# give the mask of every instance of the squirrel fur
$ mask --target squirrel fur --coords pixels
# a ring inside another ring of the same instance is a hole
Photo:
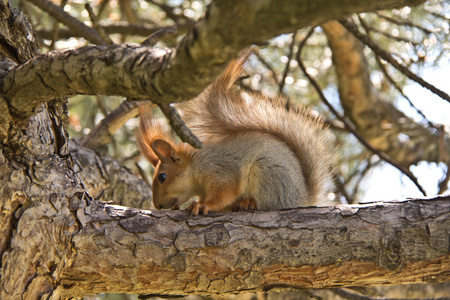
[[[242,95],[232,89],[233,84],[238,80],[245,66],[246,57],[231,62],[223,74],[199,96],[182,107],[186,124],[203,143],[202,148],[196,149],[184,143],[175,143],[163,126],[154,120],[140,107],[140,125],[137,136],[138,144],[142,153],[155,167],[153,182],[153,203],[157,209],[178,208],[194,196],[198,197],[198,201],[193,201],[188,209],[194,214],[233,209],[245,210],[249,209],[270,210],[314,205],[320,200],[326,199],[332,185],[332,173],[331,168],[332,150],[326,139],[326,131],[320,119],[314,116],[306,109],[290,104],[283,98],[270,99],[258,94]]]

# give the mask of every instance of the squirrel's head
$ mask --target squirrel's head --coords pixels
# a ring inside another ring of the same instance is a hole
[[[162,139],[155,139],[150,146],[157,159],[150,162],[155,166],[155,171],[153,179],[153,203],[156,209],[166,209],[180,206],[187,201],[193,195],[189,192],[193,186],[191,176],[189,176],[190,154],[182,147],[175,148],[172,144]]]
[[[140,125],[137,130],[137,141],[141,152],[155,168],[155,170],[152,187],[153,195],[153,202],[156,209],[165,209],[180,206],[187,201],[192,196],[190,192],[192,188],[192,178],[188,175],[190,163],[190,150],[189,146],[183,144],[175,145],[175,143],[168,133],[163,123],[152,118],[148,105],[139,104],[140,121]]]

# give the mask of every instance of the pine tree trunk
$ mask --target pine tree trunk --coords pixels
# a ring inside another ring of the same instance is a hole
[[[57,299],[103,292],[147,293],[169,295],[236,293],[287,288],[323,288],[327,287],[449,281],[449,198],[343,207],[309,208],[280,211],[213,214],[203,217],[191,217],[184,211],[149,211],[106,205],[91,197],[87,190],[99,197],[106,196],[126,204],[145,203],[150,193],[141,180],[97,156],[85,153],[76,145],[69,150],[66,128],[68,120],[65,98],[47,98],[66,95],[51,87],[63,73],[44,73],[50,69],[29,68],[29,72],[19,73],[39,61],[39,45],[26,19],[5,1],[0,1],[0,49],[1,53],[0,76],[0,141],[0,207],[1,299]],[[178,57],[172,76],[195,73],[201,84],[192,84],[190,76],[183,76],[184,83],[176,88],[186,95],[180,86],[192,87],[187,95],[192,96],[213,80],[230,58],[251,42],[252,31],[242,31],[242,35],[222,58],[223,49],[204,59],[201,54],[208,49],[208,33],[222,26],[211,27],[206,17],[179,49],[186,52]],[[260,39],[350,13],[404,5],[403,1],[386,0],[381,2],[351,1],[340,10],[330,10],[330,5],[325,12],[305,6],[298,8],[313,13],[298,21],[283,15],[277,18],[284,28],[275,31],[265,27],[267,18],[258,17],[263,27]],[[166,73],[165,81],[161,84],[168,93],[159,95],[162,100],[170,99],[173,93],[170,73]],[[7,90],[6,87],[26,87],[30,82],[43,84],[40,88]],[[213,15],[227,8],[226,1],[217,1]],[[200,70],[208,69],[207,76],[193,69],[201,59]],[[255,16],[272,12],[269,6],[263,11],[254,11]],[[185,60],[188,50],[197,60]],[[180,94],[174,94],[174,100],[184,100]],[[93,160],[91,172],[84,172]],[[296,11],[289,10],[290,15],[297,15]],[[239,28],[248,27],[244,22]]]

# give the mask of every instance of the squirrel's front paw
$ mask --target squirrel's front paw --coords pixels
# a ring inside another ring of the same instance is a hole
[[[197,215],[201,212],[203,215],[207,215],[209,210],[207,206],[206,205],[202,205],[196,201],[192,201],[192,202],[187,209],[187,210],[191,212],[191,215]]]
[[[234,212],[247,211],[251,210],[255,210],[257,209],[255,200],[252,198],[246,198],[237,201],[232,205],[231,210]]]

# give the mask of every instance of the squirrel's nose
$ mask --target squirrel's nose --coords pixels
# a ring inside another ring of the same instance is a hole
[[[157,208],[158,209],[160,210],[163,209],[163,205],[161,204],[159,204]]]

